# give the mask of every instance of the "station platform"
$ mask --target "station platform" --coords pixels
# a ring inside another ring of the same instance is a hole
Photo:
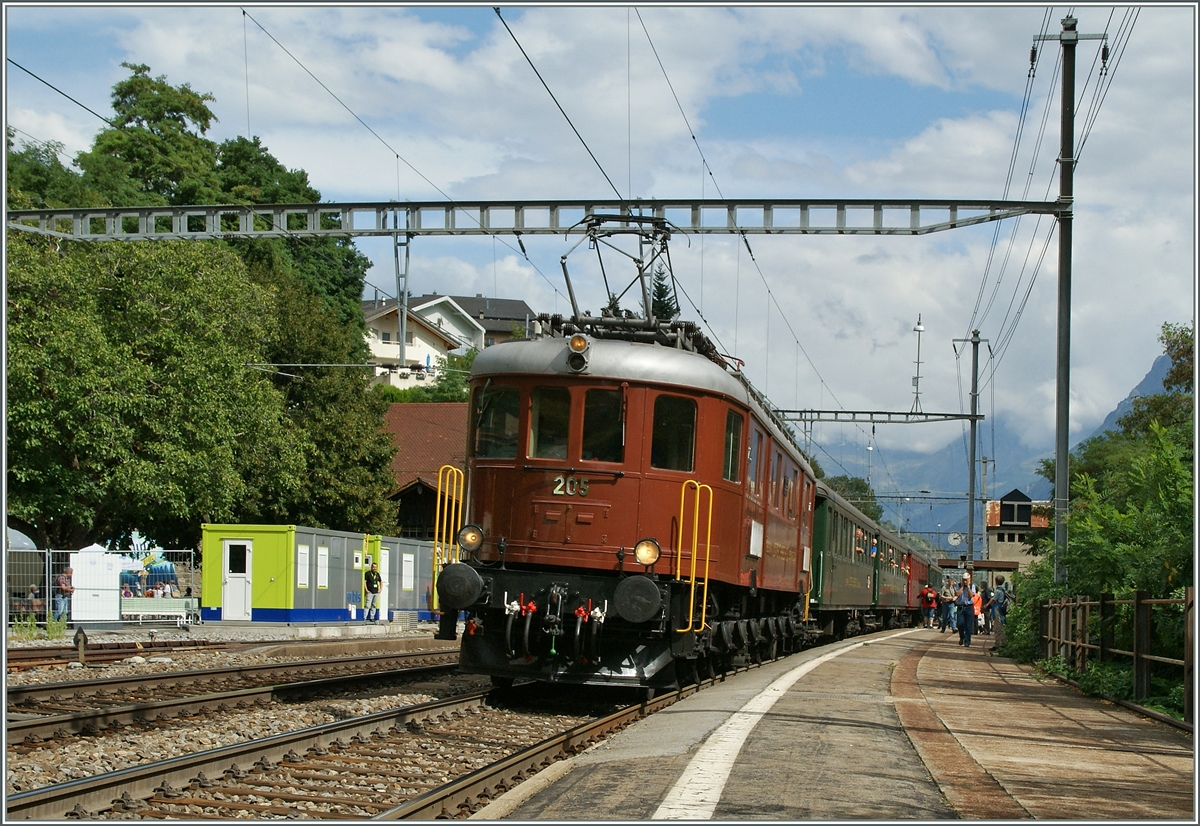
[[[732,677],[647,718],[581,754],[547,768],[471,816],[483,820],[939,820],[1151,820],[1196,823],[1193,735],[1108,702],[1085,696],[1056,680],[1037,680],[1030,668],[990,653],[991,637],[976,637],[972,648],[960,647],[955,634],[923,629],[881,632],[806,651]]]

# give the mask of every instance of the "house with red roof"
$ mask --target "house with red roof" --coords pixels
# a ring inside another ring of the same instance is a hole
[[[465,471],[467,444],[468,404],[464,402],[434,403],[414,403],[391,404],[385,415],[385,428],[392,436],[397,451],[392,466],[396,482],[390,498],[397,505],[398,537],[433,540],[439,471],[445,464]]]

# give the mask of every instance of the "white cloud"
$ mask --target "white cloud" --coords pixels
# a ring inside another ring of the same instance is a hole
[[[1034,34],[1060,31],[1059,16],[1039,7],[650,7],[639,9],[659,56],[655,57],[632,9],[600,6],[504,9],[504,17],[619,191],[644,197],[760,197],[1002,197]],[[92,77],[90,90],[124,76],[120,60],[149,64],[153,73],[215,95],[215,141],[246,132],[248,83],[250,128],[287,167],[305,169],[325,197],[339,200],[440,199],[438,188],[456,199],[609,197],[612,190],[498,20],[470,27],[428,22],[401,6],[249,8],[256,19],[383,139],[378,139],[235,7],[125,8],[118,15],[74,8],[8,10],[10,52],[44,55],[66,87]],[[906,410],[911,406],[916,316],[922,316],[922,408],[952,413],[965,405],[969,363],[955,358],[951,340],[969,335],[977,299],[992,308],[974,322],[997,348],[1036,270],[1037,279],[984,402],[1017,423],[1031,444],[1047,444],[1053,435],[1056,247],[1037,265],[1047,225],[1026,217],[1009,248],[1010,221],[988,266],[993,226],[917,238],[750,237],[758,268],[728,235],[674,240],[675,269],[724,347],[745,360],[748,374],[784,406]],[[1139,381],[1161,350],[1155,338],[1161,323],[1193,317],[1195,267],[1195,9],[1144,7],[1125,52],[1109,66],[1112,82],[1075,170],[1072,435],[1085,435]],[[418,238],[412,243],[411,290],[520,296],[538,311],[567,312],[557,259],[569,245],[563,239],[525,238],[534,266],[500,243]],[[830,132],[823,123],[806,124],[804,135],[762,131],[750,116],[735,129],[709,122],[721,101],[748,95],[801,100],[815,80],[836,81],[847,71],[894,84],[915,124],[902,139],[893,131]],[[1044,45],[1008,198],[1054,198],[1057,191],[1058,103],[1054,44]],[[8,119],[41,138],[85,148],[95,127],[75,106],[15,79],[9,71]],[[938,448],[949,438],[944,430],[879,429],[879,443]],[[582,305],[596,310],[604,295],[593,263],[570,259]],[[390,242],[363,243],[376,265],[370,282],[394,291]],[[1080,136],[1095,83],[1090,61],[1096,45],[1080,44]],[[1080,31],[1116,30],[1121,15],[1090,7],[1077,10]],[[88,32],[105,50],[61,55],[53,51],[67,30]],[[682,106],[708,161],[705,171],[678,106]],[[397,152],[434,184],[396,161]]]

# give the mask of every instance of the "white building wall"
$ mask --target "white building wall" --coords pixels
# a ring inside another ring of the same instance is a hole
[[[417,325],[409,324],[407,330],[409,341],[405,349],[405,369],[400,369],[398,334],[396,325],[397,315],[393,313],[371,321],[368,325],[367,341],[373,361],[380,365],[376,370],[376,383],[383,383],[402,388],[420,386],[435,379],[438,362],[449,353],[443,340]],[[383,340],[383,333],[388,333],[388,341]]]

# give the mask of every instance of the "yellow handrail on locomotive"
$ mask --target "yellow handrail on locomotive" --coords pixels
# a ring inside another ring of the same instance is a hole
[[[461,527],[462,519],[464,475],[462,470],[447,464],[439,468],[435,509],[432,582],[431,593],[431,611],[440,609],[437,590],[437,579],[440,570],[444,565],[459,561],[459,549],[457,543],[457,533]]]
[[[688,488],[695,488],[696,492],[692,514],[690,590],[691,594],[688,612],[689,623],[686,628],[676,628],[676,632],[703,631],[706,624],[707,594],[708,578],[711,552],[712,488],[705,484],[700,484],[693,480],[686,480],[681,489],[681,501],[679,521],[679,561],[676,572],[677,580],[682,579],[682,555],[684,548],[685,505]],[[696,570],[698,554],[700,508],[702,490],[707,490],[708,494],[707,522],[704,549],[705,562],[702,584],[702,598],[701,613],[698,626],[695,621],[694,610],[696,590]]]

